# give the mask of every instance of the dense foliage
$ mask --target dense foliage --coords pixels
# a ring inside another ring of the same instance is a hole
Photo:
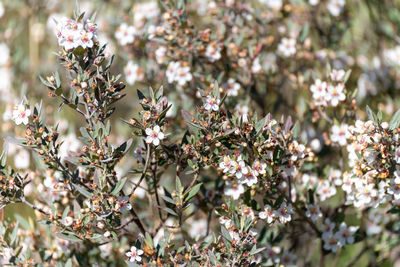
[[[0,264],[7,266],[368,266],[394,266],[400,260],[400,111],[394,111],[399,106],[400,18],[400,1],[315,0],[237,0],[87,1],[73,7],[64,1],[0,1],[0,83],[4,148],[0,158]],[[60,14],[60,10],[74,10],[73,14]],[[59,52],[49,53],[58,42]]]

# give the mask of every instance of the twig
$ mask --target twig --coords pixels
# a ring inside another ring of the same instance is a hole
[[[150,150],[151,149],[149,144],[147,144],[147,153],[146,158],[145,165],[140,178],[138,182],[133,189],[129,198],[129,201],[132,201],[134,198],[134,194],[135,190],[139,187],[144,178],[147,171],[149,165],[150,153],[151,153]]]

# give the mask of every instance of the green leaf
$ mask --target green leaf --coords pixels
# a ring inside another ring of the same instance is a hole
[[[250,253],[250,255],[254,255],[257,254],[262,251],[266,249],[266,247],[260,248],[258,248],[257,250],[256,245],[254,245],[251,250]]]
[[[127,180],[127,178],[123,178],[121,179],[120,179],[112,191],[111,194],[115,196],[121,191],[125,184]]]
[[[165,207],[163,209],[169,213],[175,216],[179,216],[178,215],[176,212],[169,208]]]
[[[54,88],[52,84],[51,84],[46,80],[40,76],[39,77],[39,78],[44,85],[48,87]]]
[[[62,220],[64,221],[66,217],[67,217],[70,210],[70,208],[68,205],[64,210],[63,214],[62,215]]]
[[[76,235],[68,234],[60,233],[56,233],[56,236],[62,239],[73,242],[82,242],[82,240],[75,236]]]
[[[257,134],[264,128],[266,121],[264,117],[263,119],[259,120],[255,125],[255,130]]]
[[[93,194],[89,192],[83,188],[75,184],[74,185],[75,187],[79,192],[81,194],[88,198],[91,198]]]
[[[178,176],[176,178],[176,191],[180,193],[178,194],[182,194],[183,190],[183,188],[180,180]]]
[[[389,130],[393,130],[399,126],[400,118],[400,109],[395,113],[390,121],[389,126]]]
[[[222,235],[227,241],[232,242],[232,238],[227,229],[223,226],[221,226],[221,233]]]
[[[56,84],[57,88],[60,88],[61,84],[60,77],[58,72],[55,72],[55,76]]]
[[[300,127],[298,122],[296,122],[292,129],[293,133],[293,137],[296,138],[299,136],[300,132]]]
[[[163,86],[161,86],[157,91],[155,97],[157,101],[160,100],[163,95]]]
[[[17,222],[12,232],[11,237],[11,244],[15,244],[17,237],[18,230],[19,226],[19,222]]]
[[[185,202],[189,201],[189,200],[197,194],[201,187],[202,183],[200,183],[194,186],[193,187],[188,193],[185,199]]]
[[[376,125],[377,121],[377,118],[373,111],[372,111],[368,105],[366,107],[366,111],[369,119],[375,123]]]

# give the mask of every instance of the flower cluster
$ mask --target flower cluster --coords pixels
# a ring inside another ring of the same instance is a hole
[[[95,40],[97,36],[97,25],[93,22],[89,20],[82,22],[78,22],[69,18],[65,18],[58,22],[57,23],[57,34],[58,42],[60,46],[64,47],[64,49],[69,50],[74,49],[80,47],[84,48],[89,48],[93,47]]]
[[[320,106],[326,107],[330,106],[334,107],[338,106],[338,104],[346,99],[345,91],[346,73],[344,70],[333,70],[330,74],[331,83],[328,83],[319,79],[316,80],[314,84],[310,88],[310,92],[311,90],[315,105]]]

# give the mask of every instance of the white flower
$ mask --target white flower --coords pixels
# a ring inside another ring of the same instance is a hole
[[[221,48],[217,45],[209,44],[207,47],[205,55],[208,59],[211,62],[215,62],[215,61],[220,59],[221,57],[221,52],[220,54]]]
[[[290,221],[291,221],[291,215],[293,212],[293,210],[291,204],[288,205],[284,202],[283,202],[280,207],[277,211],[276,214],[279,219],[280,222],[282,223],[286,223]]]
[[[96,36],[98,27],[96,23],[92,22],[90,21],[92,20],[88,20],[86,21],[85,30],[88,32],[92,33],[94,37],[98,37]]]
[[[257,178],[254,174],[252,170],[249,167],[247,173],[243,174],[243,176],[240,181],[241,183],[246,184],[250,187],[255,184],[257,183]]]
[[[138,65],[131,61],[130,60],[126,66],[125,65],[124,72],[126,76],[126,80],[128,84],[133,85],[136,81],[140,81],[143,80],[144,76],[143,72],[142,71]]]
[[[312,86],[311,84],[310,90],[313,94],[313,96],[316,105],[325,106],[327,105],[327,101],[326,99],[328,86],[326,82],[323,82],[319,79],[318,78]]]
[[[255,160],[252,166],[252,167],[254,174],[257,176],[261,175],[266,174],[266,170],[267,164],[264,162],[259,160]]]
[[[325,180],[319,184],[319,185],[316,192],[319,196],[321,201],[323,201],[331,197],[336,194],[336,188],[329,183],[329,181]]]
[[[25,109],[25,107],[22,103],[14,107],[12,116],[12,120],[14,120],[17,125],[20,125],[21,123],[25,125],[27,125],[29,121],[29,117],[31,114],[31,113],[30,109]]]
[[[76,48],[80,46],[84,48],[89,48],[93,47],[94,43],[94,37],[96,37],[97,25],[89,20],[84,23],[77,22],[74,20],[65,18],[58,22],[57,21],[56,30],[56,34],[58,39],[59,45],[63,46],[65,50],[70,50]]]
[[[199,219],[201,220],[196,220],[189,223],[189,232],[188,230],[189,235],[193,238],[195,238],[199,236],[205,236],[207,232],[207,220],[205,219]]]
[[[337,16],[341,13],[343,8],[345,4],[345,0],[330,0],[327,5],[327,7],[329,11],[333,16]]]
[[[82,146],[80,142],[74,133],[70,133],[65,137],[61,146],[60,149],[59,155],[62,161],[64,161],[64,159],[70,155],[70,152],[77,152]]]
[[[289,57],[295,54],[296,52],[296,40],[292,38],[285,38],[287,37],[283,38],[278,46],[278,54],[279,54],[284,57]]]
[[[318,205],[309,204],[307,208],[306,215],[308,217],[314,222],[318,220],[318,218],[322,217],[322,214]]]
[[[336,252],[339,246],[339,242],[338,238],[334,235],[333,236],[332,232],[328,232],[327,234],[323,235],[322,234],[322,239],[324,243],[324,244],[323,248],[328,251]]]
[[[188,82],[192,80],[192,75],[190,72],[190,67],[188,66],[184,67],[179,67],[177,70],[175,79],[180,86],[182,86],[186,84]]]
[[[230,196],[235,200],[239,199],[240,195],[244,193],[244,188],[242,184],[234,183],[232,183],[226,182],[226,185],[224,189],[224,194],[228,196]]]
[[[130,251],[126,252],[126,254],[125,255],[130,258],[129,261],[132,262],[140,262],[142,259],[141,255],[143,254],[143,250],[139,249],[138,249],[134,246],[133,245],[130,249]]]
[[[115,37],[118,41],[120,45],[124,46],[125,45],[133,43],[134,39],[135,39],[134,35],[136,34],[136,28],[133,26],[129,26],[125,23],[122,23],[117,29],[115,33]]]
[[[354,233],[357,231],[358,227],[352,226],[347,227],[346,223],[342,222],[338,231],[338,232],[335,233],[335,236],[338,240],[340,246],[344,246],[346,243],[349,244],[353,244],[354,242]]]
[[[344,77],[346,73],[343,69],[338,70],[334,69],[333,69],[330,74],[331,80],[337,82],[343,82]]]
[[[224,156],[223,160],[224,161],[220,162],[219,167],[224,171],[222,172],[227,173],[232,167],[232,161],[229,156]]]
[[[341,146],[343,146],[347,145],[347,139],[351,138],[350,137],[350,134],[348,130],[348,125],[346,124],[341,124],[340,126],[336,125],[333,125],[332,128],[331,141],[337,143]]]
[[[264,4],[268,7],[274,10],[274,11],[278,11],[282,8],[283,2],[282,0],[259,0],[260,3]]]
[[[267,223],[272,223],[275,217],[275,213],[270,205],[265,205],[264,207],[264,211],[259,212],[259,217],[262,219],[266,219]]]
[[[340,103],[339,102],[343,101],[346,99],[346,95],[344,93],[344,84],[339,84],[335,86],[330,85],[329,87],[328,85],[328,100],[330,101],[330,105],[335,107],[336,106]]]
[[[226,88],[227,96],[237,96],[240,88],[240,84],[236,82],[233,78],[229,78],[227,83]]]
[[[14,164],[16,168],[21,169],[25,169],[29,167],[30,163],[30,155],[28,151],[24,149],[21,149],[14,157]]]
[[[160,130],[160,128],[157,124],[153,129],[149,128],[148,127],[145,131],[147,136],[146,139],[146,143],[149,144],[153,143],[153,145],[157,146],[160,144],[160,140],[162,140],[164,139],[164,135]]]
[[[6,64],[8,62],[9,58],[9,50],[8,46],[4,43],[0,43],[0,66],[2,66]]]
[[[281,265],[286,266],[290,266],[294,265],[295,262],[297,257],[292,253],[288,251],[284,251],[281,256],[281,257],[280,261]]]
[[[217,111],[219,110],[219,106],[220,100],[211,96],[207,96],[206,99],[204,106],[204,108],[208,111],[212,111],[210,110]]]
[[[134,18],[134,25],[139,28],[143,27],[146,20],[150,20],[155,18],[159,15],[160,11],[158,7],[157,1],[150,1],[148,2],[140,3],[136,4],[133,8]]]
[[[336,185],[337,186],[339,186],[343,184],[343,180],[341,179],[342,175],[342,172],[340,170],[336,169],[330,169],[329,174],[329,178],[330,182]]]
[[[5,10],[4,9],[3,3],[0,1],[0,19],[3,15]]]
[[[331,235],[333,231],[333,230],[335,227],[335,223],[330,221],[329,217],[328,219],[327,217],[324,222],[322,230],[323,236],[326,235]]]
[[[73,219],[72,217],[68,216],[64,218],[63,223],[66,227],[67,225],[67,227],[72,225],[74,220]]]
[[[281,248],[277,246],[270,247],[272,246],[268,244],[267,243],[266,250],[265,248],[263,255],[264,253],[265,258],[270,259],[275,263],[278,263],[280,261],[279,256],[279,255],[281,252]]]
[[[391,195],[393,195],[393,197],[395,200],[399,200],[400,198],[400,178],[397,171],[396,173],[395,171],[395,178],[390,179],[390,187],[387,188],[387,193]]]
[[[255,59],[254,60],[252,64],[251,71],[253,73],[258,73],[262,70],[262,66],[260,65],[260,61],[258,57]]]
[[[87,32],[83,30],[81,31],[80,32],[80,45],[84,48],[89,48],[93,47],[93,43],[94,44],[92,39],[93,37],[93,33],[91,32]]]
[[[156,60],[158,64],[162,64],[164,62],[166,53],[167,52],[167,48],[163,46],[160,46],[155,52],[155,54]]]
[[[180,66],[180,63],[178,62],[170,62],[167,67],[166,75],[169,83],[173,83],[176,80],[177,72]]]
[[[241,155],[238,159],[238,161],[234,163],[233,168],[235,174],[238,179],[241,179],[243,176],[244,175],[248,173],[248,169],[245,163],[241,158]]]
[[[309,0],[309,4],[315,6],[313,5],[317,5],[319,2],[319,0]]]

